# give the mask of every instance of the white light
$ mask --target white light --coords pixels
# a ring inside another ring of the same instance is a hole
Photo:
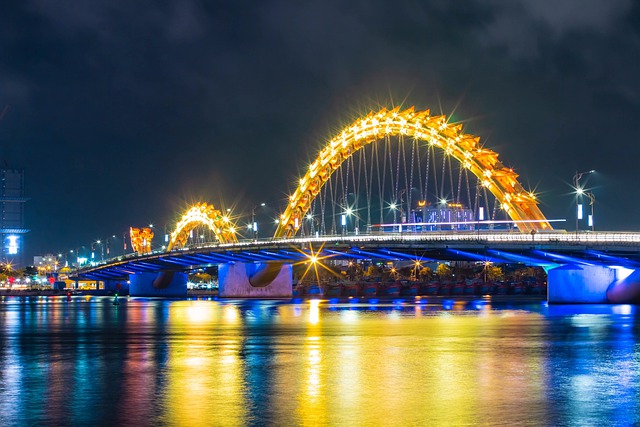
[[[353,211],[351,208],[347,208],[345,213],[347,214],[345,215],[350,215],[348,216],[352,215]]]
[[[168,242],[169,240],[169,235],[167,234],[165,234],[164,239],[165,242]]]
[[[296,230],[299,226],[299,222],[297,217],[295,218],[294,219],[294,228],[296,228]]]
[[[579,220],[583,219],[583,206],[582,204],[578,204],[577,207],[577,217]]]
[[[346,226],[346,216],[347,215],[343,214],[341,216],[341,224],[342,226]]]
[[[309,214],[305,217],[309,220],[313,219],[313,216],[310,214]]]
[[[254,222],[253,225],[253,231],[256,232],[257,232],[257,222]]]
[[[593,227],[593,215],[589,214],[588,217],[588,225],[589,227]]]
[[[18,236],[12,235],[8,236],[7,235],[8,245],[8,254],[12,255],[16,255],[18,252],[18,244],[17,242]]]
[[[581,188],[577,188],[576,192],[578,195],[582,195],[584,194],[584,190]]]
[[[444,205],[448,204],[447,203],[447,199],[443,199],[445,198],[441,199],[440,198],[440,203]]]
[[[484,220],[484,209],[483,207],[479,207],[479,220],[482,221]]]
[[[395,210],[396,209],[396,205],[395,203],[391,203],[389,207],[390,207],[391,210]]]

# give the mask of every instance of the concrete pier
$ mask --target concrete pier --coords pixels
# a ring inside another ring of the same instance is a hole
[[[225,298],[288,298],[292,297],[292,286],[293,280],[291,264],[287,264],[275,262],[271,263],[237,263],[223,264],[219,266],[219,296]]]
[[[553,303],[636,303],[640,301],[640,271],[618,266],[577,265],[573,264],[568,264],[548,270],[548,302]]]
[[[129,294],[132,296],[157,297],[187,297],[187,274],[180,272],[170,272],[150,273],[138,273],[130,275]]]

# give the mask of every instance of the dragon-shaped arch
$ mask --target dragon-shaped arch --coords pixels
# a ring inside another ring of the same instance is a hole
[[[445,115],[431,116],[429,110],[417,111],[412,107],[402,111],[397,107],[391,110],[383,109],[376,113],[373,112],[346,127],[327,144],[299,181],[299,186],[290,197],[287,207],[280,219],[279,225],[275,233],[274,238],[286,238],[294,236],[302,224],[302,219],[311,206],[313,201],[332,174],[346,160],[357,151],[367,145],[388,136],[409,136],[439,148],[460,162],[462,166],[472,172],[480,181],[498,200],[502,208],[513,221],[522,221],[517,224],[520,231],[527,232],[553,229],[538,207],[535,195],[531,192],[524,189],[517,179],[518,175],[510,168],[505,167],[498,159],[498,153],[480,146],[480,137],[463,133],[461,124],[449,124]]]
[[[171,235],[169,243],[167,247],[167,251],[184,247],[192,230],[199,225],[205,225],[213,232],[220,243],[237,243],[236,231],[235,227],[229,217],[223,214],[212,205],[205,203],[200,203],[192,207],[184,213],[175,230]]]

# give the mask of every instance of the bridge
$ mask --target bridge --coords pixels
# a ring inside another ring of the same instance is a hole
[[[281,213],[275,220],[276,229],[271,239],[257,239],[256,206],[246,228],[239,225],[240,217],[205,203],[190,207],[177,224],[165,249],[151,252],[152,230],[131,228],[131,241],[136,253],[79,269],[77,277],[103,281],[109,284],[129,278],[132,295],[186,295],[186,272],[198,268],[215,266],[219,267],[220,295],[230,297],[287,297],[292,293],[292,266],[298,263],[319,266],[337,260],[430,262],[439,261],[463,261],[524,264],[543,267],[548,272],[549,302],[634,302],[640,295],[640,233],[595,232],[590,218],[591,230],[568,232],[552,228],[557,220],[547,219],[539,209],[536,194],[520,185],[516,172],[499,161],[497,153],[481,145],[479,137],[464,133],[461,124],[450,123],[444,115],[431,116],[429,110],[381,110],[358,119],[331,138],[298,180]],[[578,185],[581,173],[575,181],[577,214],[582,215],[582,198],[591,194]]]

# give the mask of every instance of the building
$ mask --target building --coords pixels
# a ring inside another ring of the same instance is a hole
[[[37,269],[39,274],[44,275],[48,275],[53,273],[57,273],[60,268],[59,261],[56,255],[50,254],[47,254],[39,256],[34,256],[33,260],[33,264]]]
[[[0,206],[1,210],[0,223],[0,235],[1,239],[0,252],[0,262],[12,264],[15,267],[20,267],[24,265],[24,235],[29,231],[25,227],[24,215],[25,209],[25,204],[29,199],[25,197],[24,188],[24,171],[20,169],[7,169],[0,169]]]
[[[427,230],[431,231],[436,230],[470,230],[474,228],[475,220],[473,211],[460,203],[446,203],[434,205],[426,204],[415,211],[417,222],[423,223],[422,231]]]

